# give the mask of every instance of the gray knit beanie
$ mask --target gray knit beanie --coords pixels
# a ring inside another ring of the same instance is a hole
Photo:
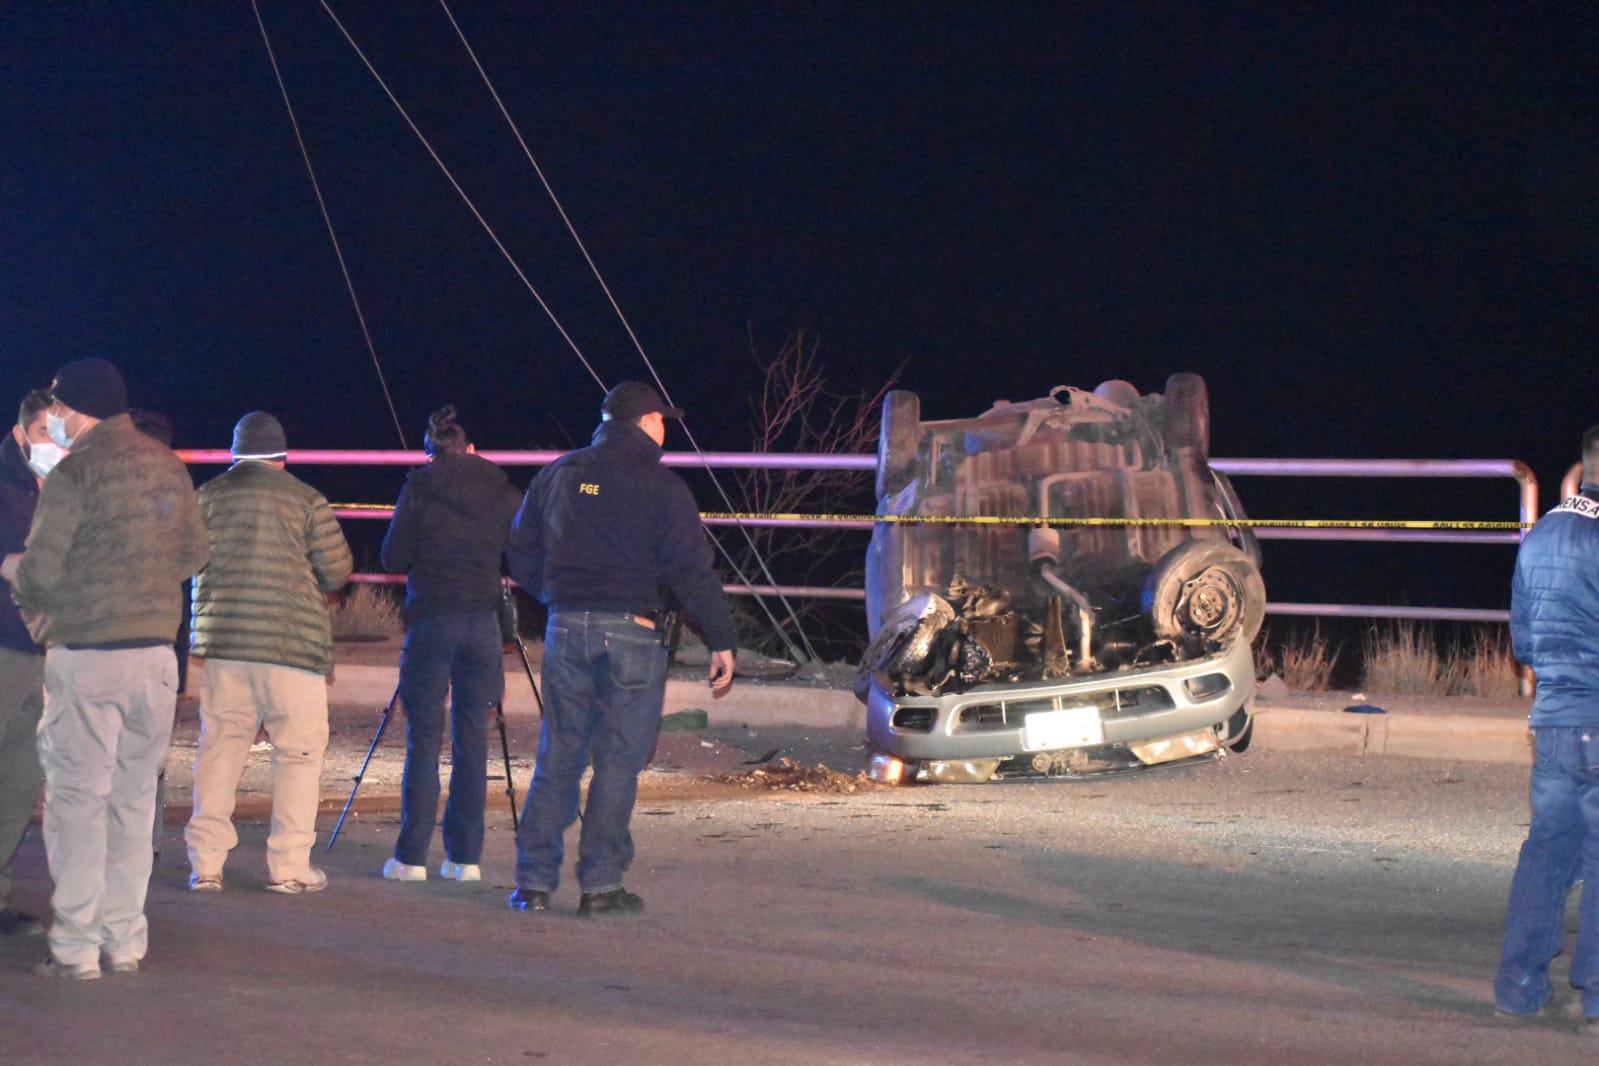
[[[286,458],[287,448],[285,433],[278,419],[271,414],[263,411],[254,411],[241,418],[234,428],[232,450],[233,459],[282,460]]]

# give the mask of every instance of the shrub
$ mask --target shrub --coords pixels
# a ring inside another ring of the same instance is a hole
[[[405,631],[399,599],[389,590],[378,585],[359,583],[346,591],[331,614],[332,632],[335,640],[383,639],[399,636]]]
[[[1441,679],[1445,696],[1475,696],[1496,699],[1512,699],[1520,696],[1519,679],[1516,663],[1503,633],[1478,629],[1473,631],[1470,641],[1457,646],[1443,669]]]
[[[1394,695],[1434,695],[1442,692],[1440,660],[1432,626],[1401,620],[1385,626],[1374,626],[1368,631],[1363,643],[1364,673],[1363,687],[1366,691]]]
[[[1309,633],[1297,631],[1283,643],[1280,655],[1280,662],[1283,679],[1288,688],[1294,691],[1317,692],[1327,691],[1341,648],[1331,644],[1317,623]]]

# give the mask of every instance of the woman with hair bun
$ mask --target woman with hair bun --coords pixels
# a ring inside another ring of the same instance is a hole
[[[383,877],[398,881],[425,881],[440,789],[438,762],[442,745],[446,693],[454,689],[450,709],[452,767],[443,823],[444,858],[439,876],[456,881],[480,881],[487,771],[487,714],[504,694],[503,649],[497,613],[502,597],[502,555],[521,496],[502,470],[476,454],[451,405],[432,413],[424,440],[429,465],[413,470],[403,487],[380,552],[386,571],[408,575],[404,613],[408,625],[400,665],[399,695],[407,717],[407,745],[402,792],[402,820],[394,855],[384,864]]]

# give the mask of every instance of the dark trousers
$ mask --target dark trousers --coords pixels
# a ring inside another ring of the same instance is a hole
[[[637,794],[637,777],[649,761],[658,735],[665,688],[667,656],[657,631],[635,623],[630,615],[611,612],[555,612],[548,620],[543,666],[544,711],[537,765],[517,834],[517,884],[524,889],[553,891],[558,883],[564,855],[563,835],[578,813],[581,778],[592,757],[593,768],[580,838],[577,874],[582,892],[593,893],[620,887],[635,853],[629,825]]]
[[[404,864],[425,866],[436,819],[440,787],[438,765],[442,745],[446,692],[453,693],[450,706],[452,767],[442,830],[447,859],[464,865],[480,863],[483,842],[487,752],[487,718],[489,709],[503,697],[503,652],[497,620],[493,611],[424,617],[410,623],[402,652],[399,689],[407,720],[407,747],[402,790],[402,821],[394,856]]]
[[[1501,965],[1494,984],[1498,1008],[1514,1013],[1533,1013],[1550,999],[1549,964],[1565,945],[1564,917],[1567,893],[1578,878],[1584,882],[1579,923],[1570,972],[1570,984],[1581,991],[1582,1010],[1587,1017],[1599,1017],[1599,727],[1534,727],[1534,760],[1530,791],[1532,819],[1511,885]]]

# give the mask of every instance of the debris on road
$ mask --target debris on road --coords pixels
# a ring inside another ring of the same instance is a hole
[[[775,763],[747,771],[706,775],[707,780],[753,789],[823,793],[851,793],[881,789],[885,787],[869,781],[864,773],[846,774],[831,770],[824,765],[808,767],[784,758]]]

